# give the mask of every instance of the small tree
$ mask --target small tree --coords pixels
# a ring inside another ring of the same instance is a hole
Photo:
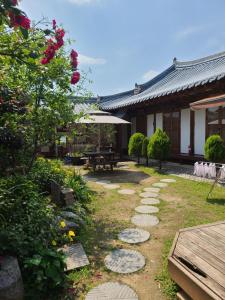
[[[128,152],[129,156],[136,156],[138,159],[138,164],[140,161],[140,157],[142,154],[142,144],[145,137],[144,136],[142,133],[134,133],[130,138],[128,146]]]
[[[146,158],[146,164],[148,167],[148,155],[147,150],[149,142],[149,140],[146,136],[143,140],[142,145],[142,156]]]
[[[205,157],[206,160],[216,162],[220,162],[225,160],[225,147],[223,139],[218,135],[211,135],[206,141],[204,149],[205,153],[204,157]]]
[[[149,159],[150,158],[151,158],[159,160],[159,167],[161,170],[162,165],[162,161],[168,158],[170,150],[170,140],[167,134],[160,129],[158,127],[155,132],[152,136],[148,145],[148,149],[147,150]]]

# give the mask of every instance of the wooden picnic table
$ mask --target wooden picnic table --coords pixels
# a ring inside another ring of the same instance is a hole
[[[97,166],[103,166],[103,169],[106,169],[107,164],[109,167],[110,165],[110,169],[113,170],[113,168],[116,164],[117,163],[114,159],[115,152],[111,151],[98,151],[94,152],[90,151],[88,152],[84,152],[84,154],[86,157],[86,166],[88,167],[92,167],[95,172]]]

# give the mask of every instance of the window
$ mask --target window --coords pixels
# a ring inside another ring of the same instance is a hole
[[[210,136],[215,134],[219,134],[224,140],[225,138],[225,107],[217,107],[213,108],[209,108],[207,111],[207,135]]]

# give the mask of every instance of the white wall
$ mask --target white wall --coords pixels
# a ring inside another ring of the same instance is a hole
[[[136,133],[136,117],[132,117],[131,120],[131,135],[135,133]]]
[[[156,116],[156,129],[159,128],[163,130],[163,114],[161,113],[157,113]]]
[[[190,144],[190,108],[181,110],[181,146],[181,153],[188,153],[188,148]]]
[[[205,136],[206,132],[205,131],[206,126],[205,122],[206,118],[206,111],[204,110],[198,110],[200,111],[195,111],[195,120],[194,139],[194,144],[195,154],[203,155],[204,154]]]
[[[147,137],[151,137],[151,136],[154,132],[154,114],[150,114],[152,115],[147,115]]]

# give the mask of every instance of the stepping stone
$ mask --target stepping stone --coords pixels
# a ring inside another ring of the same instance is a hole
[[[95,182],[97,183],[95,184],[103,185],[107,184],[111,184],[111,181],[109,180],[99,180]]]
[[[58,250],[62,250],[66,257],[65,261],[67,268],[65,271],[69,271],[78,268],[83,267],[87,265],[89,265],[89,261],[84,250],[82,245],[80,243],[76,243],[76,244],[69,245],[71,246],[66,245]]]
[[[87,181],[93,181],[94,182],[98,180],[98,178],[93,177],[83,176],[83,179]]]
[[[103,187],[110,190],[117,189],[121,188],[120,187],[120,185],[116,184],[105,184]]]
[[[141,215],[139,214],[132,216],[131,222],[137,226],[144,227],[148,227],[155,226],[159,223],[159,219],[156,216],[144,214]]]
[[[144,256],[140,253],[136,251],[132,250],[119,249],[111,252],[105,259],[105,264],[108,269],[114,272],[122,274],[127,274],[135,272],[141,269],[145,266],[145,260]]]
[[[161,179],[160,182],[169,183],[174,183],[177,181],[174,179]]]
[[[130,195],[135,194],[135,190],[129,189],[122,189],[117,191],[119,192],[117,193],[124,195]]]
[[[151,206],[147,205],[141,205],[143,206],[139,206],[135,208],[135,211],[139,213],[146,214],[156,213],[160,211],[159,210],[158,207]]]
[[[146,241],[150,238],[150,234],[149,232],[142,229],[134,228],[130,228],[123,230],[118,236],[119,240],[120,240],[127,243],[132,244],[141,243]]]
[[[157,183],[152,184],[153,187],[157,187],[162,188],[166,187],[169,185],[166,183],[159,182]]]
[[[152,198],[158,197],[158,194],[156,193],[148,192],[144,192],[139,194],[140,196],[141,197],[145,198],[154,197]]]
[[[142,189],[146,192],[160,193],[158,192],[160,192],[160,188],[155,188],[150,187]]]
[[[153,205],[161,203],[160,202],[160,200],[153,198],[143,198],[141,201],[142,204],[147,205]]]
[[[102,284],[92,289],[87,295],[85,299],[86,300],[138,300],[138,297],[135,291],[133,290],[128,286],[127,285],[116,282],[108,282],[103,284]]]

